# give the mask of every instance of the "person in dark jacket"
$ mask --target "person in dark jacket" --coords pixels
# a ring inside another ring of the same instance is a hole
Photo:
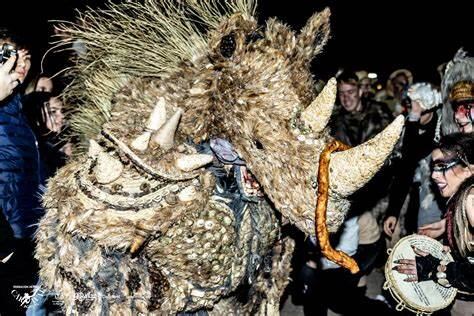
[[[338,91],[339,103],[336,107],[330,121],[331,135],[348,145],[352,146],[356,146],[365,142],[376,135],[384,129],[394,118],[386,105],[367,98],[362,98],[362,92],[359,87],[358,77],[353,72],[343,72],[338,78]]]
[[[398,241],[398,234],[394,234],[396,226],[400,225],[401,230],[400,234],[404,235],[417,232],[419,227],[439,221],[443,215],[441,211],[443,200],[430,180],[431,172],[430,167],[431,153],[439,139],[439,116],[441,112],[441,97],[438,91],[427,83],[416,83],[410,87],[409,92],[411,96],[409,100],[410,106],[405,125],[400,152],[402,158],[395,173],[394,181],[395,185],[390,192],[390,199],[384,222],[384,232],[392,239],[392,243]],[[406,210],[403,206],[408,196],[408,201]],[[399,218],[404,218],[403,223],[399,223]]]
[[[25,286],[36,284],[37,264],[33,257],[34,246],[33,237],[38,222],[43,213],[40,204],[40,197],[39,186],[40,182],[39,171],[39,156],[35,137],[22,112],[21,94],[19,89],[30,69],[30,52],[22,46],[20,41],[7,31],[0,28],[0,48],[6,43],[14,47],[16,54],[0,66],[0,123],[0,204],[3,230],[11,233],[10,238],[0,239],[3,243],[0,247],[4,254],[0,260],[0,314],[11,315],[24,314],[25,308],[12,293],[17,293],[21,296],[25,294]],[[6,222],[11,230],[7,229]]]
[[[24,109],[24,113],[34,133],[38,143],[38,147],[40,155],[40,177],[42,185],[46,185],[46,181],[55,174],[60,167],[64,166],[68,157],[67,149],[69,144],[65,136],[60,134],[65,133],[64,116],[62,112],[62,103],[59,97],[47,92],[35,92],[26,95],[23,99]]]

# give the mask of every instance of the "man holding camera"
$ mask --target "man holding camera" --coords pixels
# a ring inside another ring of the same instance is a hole
[[[21,83],[19,77],[21,76],[16,72],[12,72],[12,69],[15,63],[17,56],[10,56],[4,64],[0,66],[0,102],[1,102],[13,93],[14,89]]]
[[[20,313],[24,315],[25,310],[12,294],[17,290],[36,284],[37,264],[33,257],[34,247],[33,236],[39,219],[42,215],[39,187],[40,179],[38,150],[35,137],[22,112],[21,94],[18,87],[24,80],[30,68],[30,52],[20,44],[21,40],[6,30],[0,28],[0,195],[0,302],[0,314],[13,315]]]

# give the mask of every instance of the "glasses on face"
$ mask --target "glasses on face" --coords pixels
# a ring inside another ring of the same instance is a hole
[[[432,173],[438,172],[443,174],[444,175],[449,170],[453,168],[457,165],[461,163],[461,160],[457,158],[454,158],[454,159],[446,161],[435,161],[433,162],[431,167],[432,171]]]

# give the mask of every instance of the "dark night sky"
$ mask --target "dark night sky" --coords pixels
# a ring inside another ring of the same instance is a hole
[[[325,79],[335,73],[340,66],[355,69],[365,69],[379,73],[379,77],[385,78],[392,70],[403,67],[413,70],[416,81],[430,80],[435,82],[439,80],[436,70],[438,65],[452,58],[457,49],[462,46],[472,53],[473,43],[472,28],[472,14],[467,5],[467,1],[454,0],[446,1],[404,0],[390,1],[342,0],[305,0],[277,1],[282,4],[276,5],[277,0],[259,0],[259,12],[261,20],[271,16],[276,16],[296,29],[300,28],[312,13],[328,5],[332,10],[332,37],[328,44],[324,53],[317,58],[313,67],[315,74]],[[36,43],[45,43],[50,29],[46,21],[50,19],[68,19],[73,15],[72,7],[93,6],[104,1],[92,0],[57,0],[25,1],[18,0],[7,2],[0,11],[0,24],[19,24],[11,21],[22,18],[26,20],[23,24],[29,32],[34,31]],[[31,13],[34,17],[25,19],[26,12]]]

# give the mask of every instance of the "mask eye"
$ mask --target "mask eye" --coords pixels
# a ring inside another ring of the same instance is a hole
[[[219,47],[221,55],[226,58],[228,58],[232,57],[232,56],[235,51],[236,47],[235,35],[233,32],[223,37],[222,38],[220,43],[220,47]]]
[[[435,172],[440,172],[444,174],[450,169],[459,164],[461,162],[457,159],[453,160],[442,163],[436,163],[432,165],[432,171]]]
[[[261,150],[264,149],[264,148],[261,142],[257,140],[254,141],[254,142],[257,149]]]

